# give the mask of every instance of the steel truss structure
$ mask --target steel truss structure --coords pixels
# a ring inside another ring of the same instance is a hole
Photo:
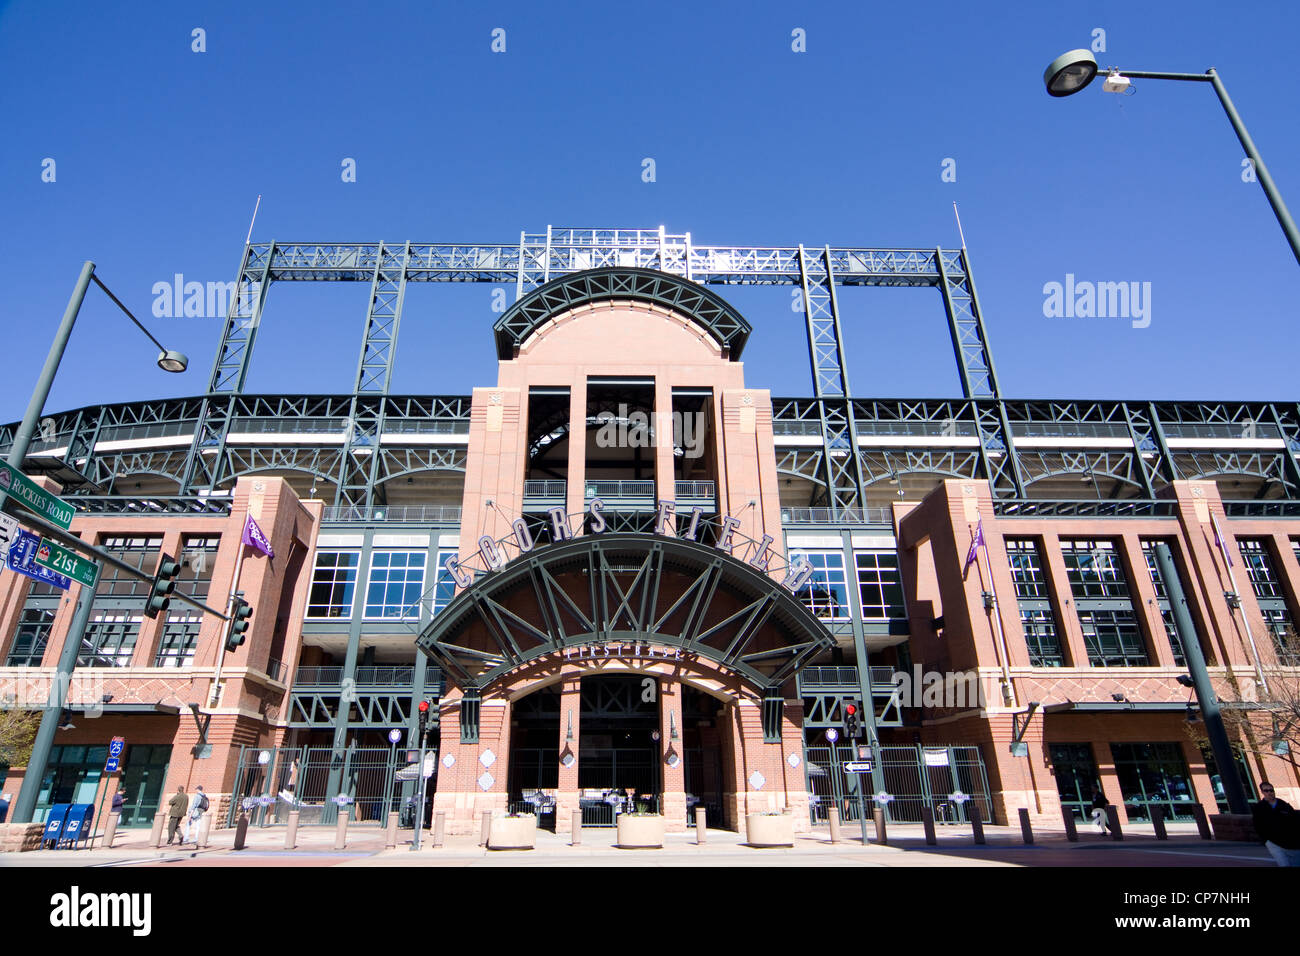
[[[276,470],[306,473],[332,490],[336,514],[369,514],[386,502],[386,483],[418,472],[463,470],[470,398],[389,395],[407,282],[481,282],[515,286],[516,304],[496,325],[499,349],[517,345],[542,310],[590,294],[593,282],[699,312],[720,344],[738,353],[749,327],[724,301],[701,285],[788,285],[801,291],[813,384],[812,397],[776,400],[774,417],[779,471],[812,483],[815,509],[830,523],[867,522],[867,489],[911,475],[989,480],[1003,511],[1045,513],[1042,499],[1066,497],[1034,489],[1042,480],[1076,475],[1097,501],[1152,502],[1171,481],[1181,478],[1226,478],[1245,486],[1231,506],[1257,513],[1292,513],[1300,497],[1300,404],[1263,402],[1015,401],[1002,396],[966,250],[811,247],[701,246],[662,229],[548,229],[543,233],[522,233],[517,243],[259,243],[246,246],[205,396],[90,407],[50,416],[28,455],[28,471],[49,474],[73,497],[123,495],[125,479],[149,475],[175,485],[176,499],[196,508],[244,474]],[[935,400],[859,399],[850,391],[837,290],[848,285],[938,288],[948,322],[963,398]],[[243,391],[271,284],[286,281],[368,282],[371,288],[352,393],[329,396],[250,396]],[[0,451],[12,441],[15,424],[0,428]],[[677,281],[655,283],[654,272]]]

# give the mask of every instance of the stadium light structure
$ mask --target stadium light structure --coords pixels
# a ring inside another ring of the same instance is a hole
[[[95,264],[86,260],[55,336],[23,419],[15,433],[7,461],[10,466],[21,471],[28,451],[89,285],[93,281],[161,351],[156,363],[167,372],[178,372],[186,370],[189,361],[182,353],[166,350],[94,274]],[[18,798],[10,816],[11,822],[27,823],[32,819],[70,684],[70,679],[53,681],[43,712]],[[95,583],[81,585],[76,608],[58,665],[58,673],[70,677],[76,665],[94,598]],[[98,582],[102,568],[100,562],[92,558],[93,582]],[[0,492],[0,509],[8,496]]]
[[[1112,68],[1106,71],[1106,89],[1116,92],[1127,91],[1128,84],[1120,79],[1149,79],[1208,82],[1212,85],[1242,146],[1251,162],[1255,176],[1263,190],[1297,260],[1300,265],[1300,232],[1215,69],[1211,68],[1202,74],[1120,70]],[[1053,60],[1044,73],[1044,84],[1049,95],[1060,98],[1072,95],[1086,88],[1099,72],[1098,64],[1089,49],[1076,49],[1068,52]]]

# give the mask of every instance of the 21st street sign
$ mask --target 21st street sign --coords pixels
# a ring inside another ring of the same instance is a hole
[[[42,539],[35,558],[36,564],[50,569],[88,586],[95,586],[97,570],[95,564],[72,551],[61,547],[46,539]]]
[[[0,461],[0,491],[8,494],[27,509],[59,526],[65,530],[69,529],[75,510],[70,504],[42,489],[28,479],[20,472],[5,462]]]

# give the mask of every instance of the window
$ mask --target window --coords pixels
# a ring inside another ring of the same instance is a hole
[[[99,546],[112,554],[122,562],[133,566],[142,573],[151,577],[155,570],[163,538],[159,536],[115,536],[103,538]],[[139,597],[142,609],[144,599],[151,590],[151,584],[128,575],[125,571],[105,563],[102,569],[96,591],[97,597]]]
[[[7,658],[6,666],[14,667],[18,666],[37,667],[41,665],[49,635],[55,615],[55,608],[35,608],[27,607],[22,611],[14,641]]]
[[[1099,779],[1091,745],[1086,743],[1067,743],[1063,744],[1049,744],[1049,753],[1052,767],[1063,808],[1069,808],[1079,820],[1087,820],[1093,795],[1093,789],[1098,783]]]
[[[1114,547],[1114,542],[1103,540],[1062,540],[1061,545],[1068,578],[1075,598],[1100,598],[1127,599],[1130,595],[1124,571]]]
[[[365,616],[369,618],[418,618],[427,556],[426,551],[386,551],[373,553],[365,605]]]
[[[792,557],[797,554],[803,556],[813,568],[813,574],[808,586],[797,595],[814,614],[824,620],[846,620],[850,619],[843,552],[793,552]]]
[[[317,561],[313,576],[307,610],[307,617],[351,617],[359,559],[359,553],[354,551],[323,551],[317,553]]]
[[[445,564],[448,558],[456,557],[457,551],[449,549],[438,551],[435,572],[435,580],[430,609],[431,615],[435,615],[450,603],[455,593],[455,581]]]
[[[200,614],[188,611],[178,613],[173,609],[168,614],[162,633],[154,666],[161,667],[185,667],[191,665],[196,650],[202,619]]]
[[[125,667],[130,665],[143,615],[119,614],[92,611],[93,618],[86,628],[77,662],[78,666],[111,667]]]
[[[1168,593],[1155,557],[1154,546],[1156,542],[1144,539],[1141,543],[1147,567],[1155,590],[1167,637],[1172,650],[1175,664],[1181,668],[1186,665],[1183,649],[1182,638],[1172,611]]]
[[[1020,611],[1021,622],[1024,632],[1031,665],[1041,667],[1046,666],[1057,667],[1065,665],[1060,645],[1055,618],[1050,610],[1029,610],[1022,607]]]
[[[864,620],[897,620],[906,619],[906,614],[897,554],[893,551],[857,552],[854,557]]]
[[[1081,608],[1078,613],[1091,665],[1101,667],[1124,666],[1149,666],[1149,660],[1144,641],[1132,611],[1086,611]]]
[[[1191,819],[1191,808],[1195,802],[1187,766],[1180,747],[1177,743],[1111,743],[1111,749],[1117,776],[1130,820],[1150,820],[1150,806],[1160,805],[1164,808],[1166,819]]]
[[[1238,543],[1251,585],[1266,626],[1273,638],[1273,644],[1279,663],[1300,667],[1300,648],[1297,644],[1292,622],[1282,586],[1273,568],[1266,541],[1259,539],[1239,539]]]
[[[183,593],[190,594],[200,601],[206,601],[208,595],[220,540],[218,536],[188,536],[183,539],[180,555],[181,570],[176,579],[176,589]]]
[[[1150,662],[1145,642],[1135,616],[1126,575],[1113,542],[1107,540],[1078,539],[1061,541],[1062,553],[1091,666],[1101,667],[1124,666],[1148,666]]]
[[[1043,569],[1037,543],[1034,539],[1005,539],[1006,545],[1031,666],[1064,666],[1064,657],[1061,648],[1055,615],[1050,603],[1050,586]]]
[[[1008,554],[1017,597],[1021,599],[1039,599],[1046,600],[1050,598],[1050,590],[1043,568],[1036,541],[1029,539],[1008,539],[1004,541]]]

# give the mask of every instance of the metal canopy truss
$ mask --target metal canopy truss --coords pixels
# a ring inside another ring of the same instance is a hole
[[[413,711],[411,690],[354,690],[349,693],[325,689],[295,690],[291,693],[289,723],[290,727],[331,729],[336,726],[340,707],[354,709],[346,724],[353,729],[386,729],[409,725]]]
[[[422,632],[416,644],[464,689],[481,689],[529,661],[573,646],[611,642],[641,642],[680,649],[685,655],[703,657],[733,671],[757,689],[778,689],[814,658],[834,645],[834,638],[797,598],[763,572],[705,544],[647,534],[628,533],[612,537],[586,536],[536,549],[480,579],[459,594]]]
[[[832,433],[840,498],[839,517],[852,521],[867,488],[910,475],[992,480],[1003,501],[1033,498],[1036,483],[1069,475],[1079,477],[1078,497],[1154,500],[1175,479],[1224,478],[1227,498],[1300,499],[1300,404],[1258,402],[1159,402],[933,399],[851,399],[774,398],[773,424],[779,473],[808,481],[816,505],[828,508],[826,456]],[[47,416],[29,450],[25,469],[52,477],[72,496],[129,494],[142,475],[166,479],[183,498],[202,490],[228,488],[240,475],[280,470],[310,473],[338,492],[337,506],[366,508],[385,503],[385,483],[424,470],[464,471],[471,400],[469,396],[247,395],[240,394],[86,407]],[[1015,443],[1010,453],[991,457],[980,440],[987,417],[1005,420]],[[11,443],[16,425],[0,426],[0,452]],[[221,415],[205,415],[203,408],[221,404]],[[852,411],[852,438],[844,419]],[[1020,494],[1010,476],[1021,475]]]
[[[494,325],[498,357],[504,360],[513,358],[518,349],[531,334],[557,314],[593,302],[620,299],[632,299],[658,305],[688,317],[708,333],[728,357],[734,360],[739,358],[751,328],[735,309],[720,297],[696,284],[671,274],[645,269],[600,269],[555,279],[518,300]]]

